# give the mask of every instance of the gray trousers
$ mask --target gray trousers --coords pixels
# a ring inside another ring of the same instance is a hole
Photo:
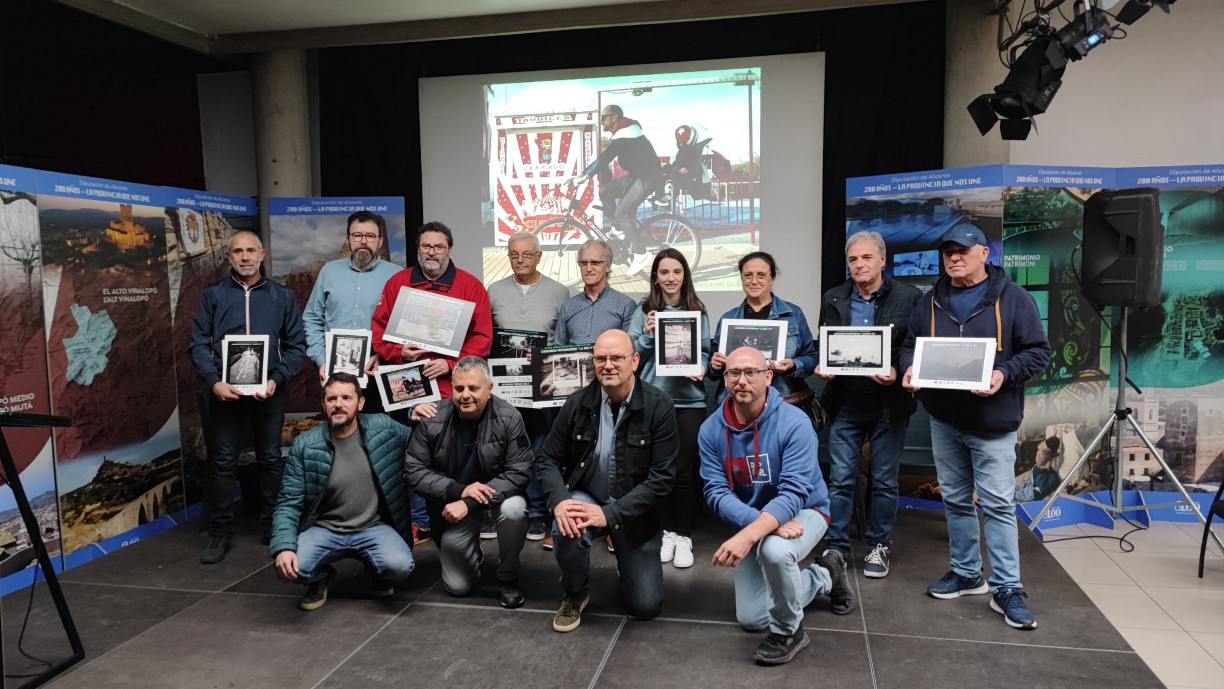
[[[615,212],[612,218],[613,225],[624,234],[626,238],[633,243],[636,251],[640,253],[645,250],[645,243],[640,235],[635,216],[638,208],[650,193],[647,183],[640,179],[635,179],[628,187],[617,203]]]
[[[458,523],[447,523],[435,540],[439,549],[443,584],[449,595],[462,596],[469,594],[479,584],[479,569],[483,559],[480,541],[480,531],[484,510],[474,510]],[[528,528],[527,505],[523,496],[519,495],[505,499],[493,512],[496,526],[499,558],[497,577],[499,582],[517,582],[520,565],[520,555],[525,542]]]

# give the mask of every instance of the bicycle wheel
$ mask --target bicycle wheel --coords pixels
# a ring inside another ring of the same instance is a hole
[[[539,224],[530,232],[536,235],[542,251],[555,250],[559,255],[568,250],[575,251],[590,237],[581,224],[572,218],[567,216],[559,218],[554,218]],[[566,239],[575,231],[579,234],[580,242],[565,244]],[[554,250],[552,244],[556,245]]]
[[[684,255],[691,270],[695,270],[701,257],[701,243],[693,225],[684,217],[673,214],[658,214],[645,219],[639,227],[644,240],[652,244],[648,249],[654,253],[664,248],[674,248]]]

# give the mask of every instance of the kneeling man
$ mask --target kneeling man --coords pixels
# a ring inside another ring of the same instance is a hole
[[[700,468],[706,499],[719,517],[739,531],[717,549],[711,564],[735,568],[736,619],[745,629],[756,631],[768,628],[770,632],[754,653],[757,663],[774,666],[791,661],[810,642],[802,627],[803,608],[819,595],[827,595],[835,586],[844,585],[846,564],[839,551],[831,550],[804,569],[798,565],[824,536],[828,526],[829,497],[817,460],[817,438],[805,413],[786,403],[771,385],[772,373],[760,351],[744,346],[729,354],[723,376],[729,395],[721,408],[704,422],[699,432]]]
[[[413,490],[426,499],[435,543],[439,549],[444,588],[453,596],[465,596],[477,586],[483,555],[480,545],[480,528],[486,512],[494,515],[499,553],[498,576],[501,606],[514,609],[525,604],[518,585],[520,555],[528,530],[527,506],[524,496],[534,457],[519,411],[503,400],[492,396],[492,375],[486,360],[471,356],[458,360],[452,374],[453,396],[435,405],[422,405],[414,410],[413,418],[421,420],[411,439],[405,462],[406,477]]]
[[[409,490],[402,478],[403,459],[410,430],[384,415],[358,415],[365,403],[357,377],[346,373],[335,373],[324,384],[323,405],[328,421],[296,437],[286,460],[280,493],[274,510],[270,550],[278,573],[283,577],[309,586],[298,607],[312,611],[326,603],[329,583],[336,573],[330,563],[348,557],[361,559],[373,578],[372,593],[376,598],[394,595],[394,583],[407,577],[415,567],[410,546],[401,535],[410,530]]]

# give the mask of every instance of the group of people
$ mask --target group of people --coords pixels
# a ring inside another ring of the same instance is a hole
[[[325,264],[302,317],[289,290],[265,279],[259,236],[238,231],[228,243],[232,274],[207,290],[196,316],[191,352],[201,378],[209,385],[212,434],[204,564],[222,561],[232,538],[234,475],[244,418],[252,424],[261,477],[264,536],[281,577],[307,585],[301,609],[324,605],[337,558],[359,557],[371,575],[373,596],[388,595],[414,568],[413,549],[427,520],[448,594],[465,597],[478,589],[483,538],[496,539],[498,599],[508,609],[525,603],[518,585],[521,551],[530,539],[554,551],[563,597],[551,624],[559,633],[577,629],[590,596],[590,557],[595,544],[615,553],[621,597],[629,616],[645,620],[659,615],[664,601],[663,564],[686,570],[696,562],[692,537],[704,504],[734,531],[710,556],[710,565],[734,568],[736,620],[748,630],[768,632],[753,654],[758,664],[785,664],[808,645],[802,610],[818,596],[828,596],[833,613],[848,614],[856,604],[848,579],[849,534],[863,445],[871,445],[864,576],[887,576],[898,497],[898,461],[917,396],[931,415],[933,451],[947,513],[951,569],[926,590],[937,599],[991,593],[990,605],[1014,628],[1035,628],[1020,579],[1014,496],[1015,435],[1023,409],[1024,382],[1048,364],[1050,351],[1034,299],[987,261],[990,249],[980,229],[958,225],[943,238],[940,249],[946,273],[928,294],[885,275],[886,246],[878,233],[855,233],[845,245],[850,279],[822,295],[819,326],[891,326],[893,359],[885,376],[833,376],[820,371],[816,339],[801,308],[774,295],[778,264],[767,252],[751,252],[738,262],[745,298],[712,328],[683,254],[666,248],[652,258],[649,293],[639,302],[609,286],[612,252],[604,241],[588,240],[577,253],[583,289],[576,294],[538,271],[542,251],[534,234],[516,233],[506,244],[513,274],[488,286],[450,262],[454,236],[442,223],[430,222],[418,231],[417,266],[400,270],[377,257],[387,235],[382,217],[363,211],[348,218],[348,257]],[[323,333],[352,326],[372,329],[374,353],[366,367],[428,359],[423,374],[435,380],[443,398],[394,418],[369,412],[378,399],[351,374],[335,373],[322,382],[325,422],[298,436],[282,463],[279,443],[285,383],[308,354],[324,374]],[[488,357],[494,327],[547,333],[549,344],[592,344],[596,378],[555,410],[517,409],[494,394]],[[476,304],[459,356],[448,357],[382,338],[396,297],[403,286],[447,294]],[[911,361],[917,336],[996,337],[995,371],[987,391],[919,390],[911,384]],[[658,314],[672,310],[702,312],[699,357],[701,376],[657,376],[654,348]],[[269,380],[267,393],[243,398],[220,379],[222,339],[227,334],[269,335]],[[720,321],[731,317],[785,322],[786,348],[768,358],[752,346],[719,352]],[[824,377],[830,466],[827,482],[819,466],[810,376]],[[975,492],[984,513],[990,582],[983,580]],[[707,380],[717,383],[716,408],[707,416]],[[823,539],[826,548],[805,564]]]

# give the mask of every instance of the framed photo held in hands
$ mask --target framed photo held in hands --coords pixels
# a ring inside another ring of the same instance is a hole
[[[265,335],[228,335],[223,338],[222,347],[222,357],[223,361],[222,380],[238,389],[242,395],[253,395],[266,393],[268,381],[268,357],[269,337]]]
[[[749,319],[724,319],[722,323],[719,352],[726,355],[741,347],[747,346],[758,350],[767,361],[776,361],[785,358],[786,346],[787,322],[780,320],[776,321]]]
[[[867,376],[879,375],[887,376],[891,368],[891,326],[849,327],[821,326],[819,330],[820,342],[820,370],[822,374]]]
[[[387,341],[414,346],[448,356],[458,356],[469,326],[475,307],[474,303],[435,293],[404,286],[400,290],[390,315],[383,338]]]
[[[367,385],[368,377],[365,372],[365,366],[371,355],[372,331],[363,329],[336,329],[325,332],[325,346],[326,378],[337,372],[348,373],[357,377],[362,388]]]
[[[917,337],[916,341],[911,384],[917,387],[965,390],[986,390],[990,388],[997,343],[994,338]]]
[[[703,373],[700,358],[701,312],[691,311],[657,311],[655,315],[655,371],[657,376],[697,376]]]
[[[379,366],[375,378],[385,411],[394,411],[441,399],[440,392],[435,381],[424,375],[424,366],[432,360],[424,359],[407,364]]]

